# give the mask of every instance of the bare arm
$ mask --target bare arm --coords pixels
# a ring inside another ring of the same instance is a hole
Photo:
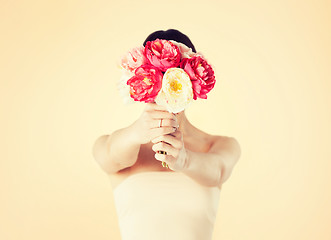
[[[186,167],[181,171],[191,177],[201,184],[208,186],[216,186],[220,187],[230,176],[234,167],[241,155],[241,150],[239,144],[236,139],[231,137],[221,138],[219,137],[217,141],[213,145],[208,153],[204,153],[194,152],[186,149],[187,153]]]
[[[138,140],[134,133],[133,124],[129,126],[118,130],[109,135],[104,135],[98,138],[95,142],[93,148],[93,155],[95,159],[103,170],[107,173],[115,173],[124,168],[129,167],[135,164],[139,151],[141,143]]]
[[[171,134],[160,136],[152,140],[154,144],[152,148],[155,152],[162,150],[170,154],[164,155],[157,153],[155,154],[155,158],[160,161],[166,161],[171,169],[175,171],[179,171],[184,173],[201,184],[207,186],[217,186],[220,188],[223,183],[229,178],[233,169],[241,154],[241,150],[239,144],[235,138],[229,137],[222,137],[218,136],[216,140],[211,147],[211,149],[206,153],[195,152],[185,149],[181,132],[177,131],[173,134]]]
[[[118,130],[109,135],[100,136],[95,142],[93,148],[93,155],[95,159],[104,171],[110,174],[115,173],[136,163],[141,144],[145,144],[150,142],[150,140],[162,134],[167,134],[172,133],[175,131],[178,124],[174,115],[166,111],[164,107],[156,105],[155,103],[147,103],[145,109],[142,114],[134,123],[127,127]],[[164,120],[161,127],[159,127],[160,119]]]

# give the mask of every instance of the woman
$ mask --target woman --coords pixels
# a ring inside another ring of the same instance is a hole
[[[167,111],[165,107],[153,103],[147,103],[145,108],[140,117],[129,126],[118,130],[109,135],[104,135],[98,138],[93,147],[93,156],[100,166],[110,177],[113,189],[122,240],[158,239],[187,240],[207,240],[212,238],[213,227],[217,212],[219,196],[222,185],[229,177],[241,153],[239,144],[235,138],[208,134],[192,125],[187,118],[184,111],[174,114]],[[173,40],[184,44],[196,52],[195,48],[188,37],[179,31],[171,29],[166,31],[157,31],[148,36],[144,43],[158,39]],[[161,166],[163,161],[168,164],[168,168]],[[164,155],[159,151],[165,151]]]

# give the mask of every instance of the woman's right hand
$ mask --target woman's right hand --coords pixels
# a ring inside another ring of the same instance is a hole
[[[178,127],[178,123],[175,114],[168,112],[166,108],[155,103],[146,103],[146,107],[140,117],[133,123],[132,128],[134,132],[133,133],[137,140],[140,144],[144,144],[149,143],[153,139],[159,136],[169,134],[175,132]],[[159,125],[162,118],[162,124],[160,128]]]

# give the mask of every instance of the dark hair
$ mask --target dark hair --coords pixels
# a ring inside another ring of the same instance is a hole
[[[148,41],[153,41],[157,39],[172,40],[185,44],[187,46],[192,49],[193,52],[196,52],[196,50],[189,37],[179,31],[175,29],[169,29],[165,31],[162,30],[156,31],[150,34],[146,39],[143,44],[144,47]]]

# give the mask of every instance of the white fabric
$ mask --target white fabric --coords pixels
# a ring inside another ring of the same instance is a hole
[[[129,176],[114,189],[114,201],[117,213],[122,240],[189,240],[211,240],[218,208],[220,193],[219,187],[208,187],[200,184],[183,173],[171,171],[164,172],[156,171],[134,173]]]

